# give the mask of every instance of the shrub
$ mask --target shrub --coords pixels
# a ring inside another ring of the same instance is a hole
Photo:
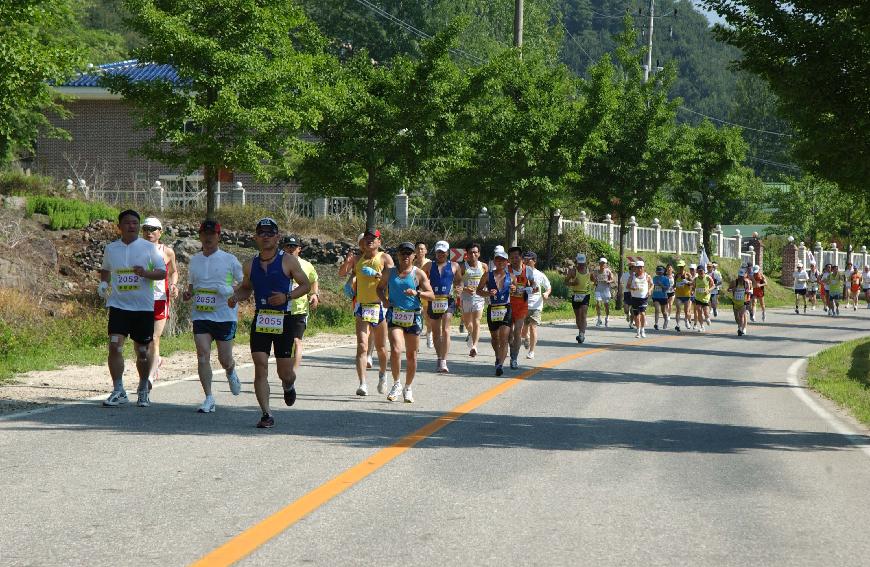
[[[37,175],[25,175],[24,173],[12,171],[0,172],[0,194],[7,195],[52,195],[58,193],[58,188],[54,180],[49,177]]]
[[[93,221],[100,219],[113,220],[117,218],[118,210],[103,203],[82,201],[58,197],[36,196],[28,198],[26,210],[28,216],[37,213],[48,215],[50,220],[50,229],[55,230],[61,230],[71,228],[83,228]]]

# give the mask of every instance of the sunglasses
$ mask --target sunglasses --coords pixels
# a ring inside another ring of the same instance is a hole
[[[146,225],[147,226],[142,226],[142,231],[145,232],[152,232],[156,231],[161,230],[160,228]]]
[[[263,230],[259,230],[256,232],[257,236],[271,237],[277,235],[277,231]]]

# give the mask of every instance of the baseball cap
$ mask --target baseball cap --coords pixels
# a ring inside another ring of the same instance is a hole
[[[665,269],[665,267],[661,265],[658,265],[656,268],[656,272],[659,273],[664,273]]]
[[[686,266],[686,262],[683,260],[679,260],[677,264],[677,267],[684,267]]]
[[[500,245],[495,247],[494,254],[494,258],[499,258],[508,259],[508,255],[505,250],[503,246]]]
[[[397,248],[398,251],[407,251],[414,252],[416,249],[415,245],[411,242],[406,241],[401,243],[400,243]]]
[[[577,253],[576,258],[575,257],[576,263],[582,264],[585,264],[587,260],[585,255],[581,253]]]
[[[206,220],[201,223],[199,228],[199,232],[210,232],[221,233],[221,227],[220,223],[214,220]]]
[[[693,264],[689,264],[689,268],[692,269],[697,269],[697,264],[691,263]]]
[[[142,227],[151,227],[162,230],[163,228],[161,221],[155,217],[146,217],[142,223]]]
[[[528,251],[523,254],[523,258],[526,259],[531,259],[536,261],[537,259],[537,255],[534,251]]]
[[[629,261],[628,264],[629,267],[634,267],[636,266],[636,262],[634,261]]]
[[[360,239],[368,237],[376,238],[380,238],[381,234],[380,230],[376,229],[367,229],[362,233],[362,237]]]
[[[291,236],[284,239],[283,246],[297,247],[301,247],[302,245],[300,240],[294,236]]]
[[[742,268],[738,270],[738,276],[745,276],[746,274],[746,270]]]
[[[266,228],[278,232],[279,228],[277,222],[273,219],[269,217],[264,217],[259,220],[256,225],[256,231],[261,231],[259,230]]]
[[[754,265],[752,268],[752,273],[754,274],[760,272],[760,266],[758,265]]]
[[[643,260],[639,260],[634,263],[635,268],[636,267],[644,267],[645,265],[644,261]]]
[[[434,250],[436,252],[448,252],[449,250],[449,243],[446,241],[442,240],[435,243]]]
[[[138,212],[134,210],[130,209],[128,209],[119,213],[118,217],[118,221],[120,224],[120,222],[124,217],[129,215],[133,216],[138,220],[142,219],[141,218]]]
[[[702,271],[706,271],[706,265],[704,264],[700,264],[699,266],[698,264],[697,270]]]
[[[607,258],[602,257],[602,258],[599,259],[599,263],[603,263],[607,264],[608,262]]]

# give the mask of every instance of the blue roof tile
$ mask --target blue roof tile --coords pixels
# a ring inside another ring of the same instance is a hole
[[[99,82],[100,76],[108,74],[119,74],[128,76],[134,81],[142,81],[165,80],[176,84],[180,82],[175,68],[170,65],[150,63],[140,63],[136,60],[129,60],[101,65],[81,74],[60,85],[66,87],[100,87]]]

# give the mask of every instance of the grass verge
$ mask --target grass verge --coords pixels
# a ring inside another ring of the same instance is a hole
[[[870,425],[870,336],[845,343],[825,350],[810,359],[807,371],[807,379],[809,386],[821,394],[847,409],[865,425]]]

